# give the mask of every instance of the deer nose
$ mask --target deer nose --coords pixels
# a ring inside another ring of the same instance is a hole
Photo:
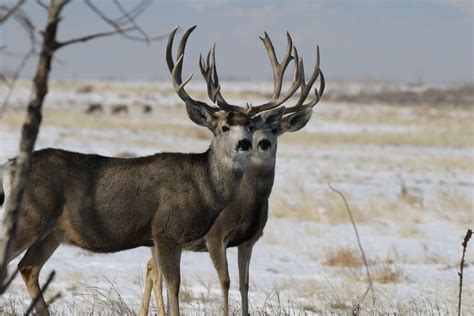
[[[258,144],[258,148],[262,150],[266,150],[270,148],[271,146],[271,144],[269,140],[265,139],[261,140]]]
[[[252,147],[252,143],[247,139],[243,139],[238,142],[236,150],[239,151],[247,151],[251,149]]]

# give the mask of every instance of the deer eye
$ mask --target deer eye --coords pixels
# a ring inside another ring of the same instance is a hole
[[[230,130],[229,127],[225,126],[223,126],[222,129],[223,132],[228,132]]]
[[[278,131],[275,127],[274,129],[271,130],[272,133],[276,135]]]

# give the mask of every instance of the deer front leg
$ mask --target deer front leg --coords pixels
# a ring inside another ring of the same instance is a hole
[[[208,250],[215,267],[218,275],[223,296],[224,304],[224,315],[227,316],[229,313],[229,294],[230,280],[228,270],[228,265],[226,253],[226,248],[220,239],[213,239],[207,240],[208,246]]]
[[[179,307],[179,299],[180,277],[180,268],[181,248],[178,244],[165,241],[166,242],[155,240],[155,246],[156,256],[154,256],[154,264],[161,272],[164,278],[168,292],[168,306],[171,316],[180,316]]]
[[[238,247],[238,257],[239,279],[239,285],[241,296],[242,316],[248,316],[249,314],[248,307],[249,303],[248,302],[249,280],[249,268],[252,252],[253,247],[253,243],[249,244],[243,244]]]
[[[36,311],[37,315],[50,315],[39,285],[39,275],[42,267],[54,252],[60,244],[60,243],[53,233],[49,233],[46,237],[29,248],[24,256],[18,265],[21,274],[30,295],[33,300],[38,298],[38,300],[34,307]]]

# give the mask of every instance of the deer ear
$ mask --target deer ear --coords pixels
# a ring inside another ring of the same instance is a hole
[[[187,112],[190,119],[195,123],[201,126],[206,127],[212,131],[214,130],[215,124],[217,118],[215,114],[208,110],[203,106],[198,103],[185,101],[185,103]]]
[[[297,131],[304,127],[309,121],[311,117],[313,112],[311,108],[310,108],[303,111],[299,111],[292,114],[283,118],[281,121],[279,131],[279,135],[280,135],[286,132],[292,132]]]
[[[261,114],[262,121],[267,125],[278,124],[281,120],[285,110],[285,107],[280,107],[275,109],[274,109]]]

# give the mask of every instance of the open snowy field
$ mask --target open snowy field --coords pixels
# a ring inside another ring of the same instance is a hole
[[[340,197],[329,189],[328,183],[345,194],[357,224],[374,283],[374,298],[370,292],[363,304],[365,311],[428,315],[448,315],[456,312],[459,279],[457,274],[461,253],[461,242],[467,229],[474,227],[474,106],[361,104],[324,101],[324,96],[304,130],[281,137],[278,152],[276,178],[270,205],[270,218],[264,235],[254,250],[250,272],[250,300],[252,313],[269,315],[350,314],[352,306],[367,288],[367,279],[348,214]],[[36,148],[54,147],[103,155],[132,157],[167,151],[198,152],[206,150],[211,138],[209,131],[191,123],[170,84],[161,82],[53,82],[45,104],[43,122]],[[96,315],[135,314],[139,311],[149,249],[142,248],[111,254],[93,254],[71,246],[61,246],[43,268],[41,281],[45,281],[50,271],[55,270],[56,276],[46,295],[47,299],[56,298],[50,308],[55,314]],[[217,314],[221,307],[220,289],[215,271],[207,254],[186,252],[182,257],[181,305],[186,314]],[[29,88],[28,83],[20,81],[0,119],[0,164],[16,154]],[[261,103],[272,90],[272,83],[223,83],[223,94],[234,103]],[[0,314],[22,314],[31,302],[20,276],[0,299]],[[463,296],[463,309],[467,315],[474,314],[474,248],[472,240],[467,250]],[[231,311],[240,313],[236,250],[229,249],[231,281]],[[358,91],[358,84],[329,85],[326,91]],[[188,89],[197,98],[205,99],[206,94],[204,85],[191,85]],[[90,104],[101,104],[102,110],[93,111]],[[1,85],[0,95],[2,100],[7,90]],[[11,264],[11,271],[18,262],[17,258]]]

